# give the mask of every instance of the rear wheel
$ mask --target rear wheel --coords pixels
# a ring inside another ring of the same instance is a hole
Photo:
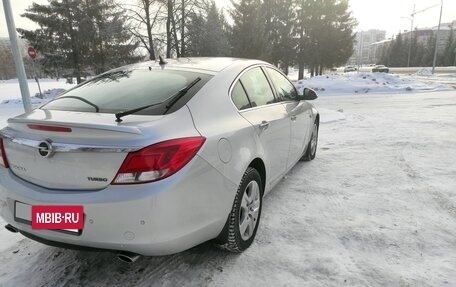
[[[306,149],[306,151],[304,155],[302,156],[301,160],[305,161],[309,161],[314,159],[316,155],[318,141],[318,137],[319,127],[318,122],[315,122],[313,126],[313,128],[311,138]]]
[[[261,179],[260,175],[256,169],[249,167],[244,174],[234,200],[233,206],[224,228],[221,234],[217,239],[217,241],[223,249],[233,252],[241,252],[248,248],[252,243],[255,237],[258,227],[261,215],[262,201],[262,196],[263,192]]]

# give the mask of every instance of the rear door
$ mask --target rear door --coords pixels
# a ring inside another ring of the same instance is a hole
[[[298,101],[298,94],[293,84],[283,75],[278,71],[272,68],[266,68],[267,73],[275,89],[277,96],[285,108],[290,122],[291,134],[290,147],[288,156],[287,167],[291,167],[301,156],[307,142],[307,137],[309,132],[311,115],[311,106],[304,101]]]
[[[289,120],[284,106],[275,98],[271,87],[263,71],[260,67],[255,67],[244,72],[234,87],[232,93],[232,97],[233,101],[240,111],[241,115],[249,121],[254,127],[262,148],[265,162],[268,185],[272,184],[279,179],[286,169],[286,165],[289,148],[290,132]],[[248,103],[241,100],[247,98]]]

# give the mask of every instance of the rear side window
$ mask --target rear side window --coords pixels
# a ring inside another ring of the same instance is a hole
[[[247,71],[242,75],[240,79],[250,100],[252,107],[262,106],[276,102],[273,93],[265,75],[261,69],[262,68],[257,67]]]
[[[266,68],[267,73],[270,77],[272,81],[278,95],[281,101],[285,101],[296,100],[298,96],[297,92],[295,88],[290,82],[287,78],[277,71],[273,69],[269,68]]]
[[[237,83],[235,84],[231,95],[233,102],[239,110],[241,110],[246,109],[251,107],[250,102],[245,91],[240,82],[241,81],[237,81]]]
[[[133,69],[110,72],[106,73],[86,82],[72,90],[69,91],[42,107],[42,109],[88,112],[96,112],[97,107],[101,113],[116,113],[148,105],[157,104],[153,107],[136,113],[136,114],[149,115],[163,114],[165,110],[163,106],[180,90],[200,76],[201,80],[191,88],[183,98],[177,102],[173,111],[182,106],[207,83],[211,76],[204,74],[186,71],[149,69]]]

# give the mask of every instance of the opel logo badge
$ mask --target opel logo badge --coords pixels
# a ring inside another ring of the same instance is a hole
[[[38,153],[43,157],[48,158],[52,156],[54,154],[53,147],[50,140],[45,140],[41,142],[40,142],[38,146]]]

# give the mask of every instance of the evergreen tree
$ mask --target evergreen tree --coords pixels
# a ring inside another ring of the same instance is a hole
[[[202,48],[202,56],[226,56],[229,52],[228,37],[227,33],[224,29],[223,24],[224,19],[220,16],[215,3],[212,3],[211,7],[208,13],[203,36],[204,45]]]
[[[401,67],[406,66],[407,59],[408,47],[406,43],[404,41],[400,32],[392,42],[391,47],[389,53],[389,61],[388,65],[392,67]]]
[[[456,42],[454,34],[454,31],[453,26],[452,28],[449,35],[441,61],[444,67],[445,66],[450,66],[455,65],[456,47]]]
[[[417,35],[416,31],[414,32],[413,33],[411,39],[411,47],[409,47],[410,51],[410,67],[416,67],[417,65],[417,59],[420,59],[418,58],[423,57],[419,54],[422,53],[422,49],[420,49],[421,45],[418,44]]]
[[[391,44],[384,47],[381,50],[381,54],[380,61],[376,64],[381,64],[387,66],[389,66],[390,59],[389,58],[390,52],[390,48]]]
[[[433,65],[434,50],[435,44],[435,36],[433,33],[432,36],[428,38],[428,40],[424,48],[424,50],[423,57],[421,63],[423,67],[429,67]]]
[[[131,35],[128,28],[125,24],[126,18],[121,10],[120,11],[112,0],[85,0],[85,6],[86,16],[82,22],[85,23],[84,31],[85,41],[89,42],[89,59],[95,73],[98,74],[110,69],[126,64],[138,61],[141,57],[135,56],[135,50],[139,44],[131,40]]]
[[[239,3],[233,1],[232,4],[234,8],[231,12],[231,16],[233,20],[233,25],[230,40],[232,48],[232,53],[235,57],[259,59],[263,59],[267,58],[267,53],[268,37],[265,30],[266,25],[264,11],[261,6],[261,0],[240,0]]]
[[[42,63],[46,72],[51,73],[54,71],[58,74],[60,69],[67,69],[72,76],[76,76],[78,82],[80,82],[83,71],[83,66],[88,62],[86,58],[88,51],[82,40],[83,36],[79,31],[79,20],[85,16],[79,8],[79,4],[74,1],[53,1],[48,5],[40,5],[35,3],[21,16],[25,17],[38,24],[40,28],[33,31],[18,29],[23,38],[27,39],[44,57]]]
[[[17,77],[16,76],[15,65],[13,59],[13,55],[11,49],[9,45],[0,45],[0,80],[5,80],[13,78]]]
[[[205,33],[206,21],[204,17],[201,13],[193,13],[189,15],[189,20],[187,24],[187,33],[188,39],[187,46],[186,50],[188,55],[194,57],[202,56],[203,48],[205,44],[205,39],[204,35]]]
[[[49,74],[58,76],[63,73],[69,76],[75,76],[80,84],[82,76],[95,73],[99,73],[116,66],[135,61],[139,58],[135,55],[136,44],[130,42],[130,38],[121,13],[117,11],[113,0],[86,0],[82,1],[70,0],[51,0],[48,5],[33,4],[22,16],[38,24],[40,28],[33,30],[18,29],[19,33],[26,39],[43,55],[42,64],[45,71]]]
[[[346,62],[353,52],[353,43],[354,39],[353,28],[356,22],[348,10],[348,0],[327,0],[323,1],[311,0],[297,0],[297,13],[298,13],[296,34],[299,35],[299,39],[297,57],[297,61],[299,65],[299,77],[301,78],[305,63],[311,68],[312,74],[321,74],[323,68],[327,68],[342,64]]]
[[[413,47],[412,48],[413,54],[412,52],[413,57],[411,60],[411,66],[416,67],[421,67],[425,66],[423,60],[425,53],[425,47],[421,44],[417,44],[416,47],[411,46]]]
[[[190,15],[190,20],[187,24],[187,54],[191,56],[201,56],[210,57],[225,56],[229,55],[228,31],[226,29],[226,22],[222,13],[219,13],[214,2],[210,6],[207,16],[205,17],[200,13],[198,14],[194,13]]]
[[[282,67],[283,71],[288,75],[288,67],[292,65],[295,58],[294,53],[297,44],[296,40],[293,36],[293,21],[296,17],[293,0],[266,0],[262,6],[265,11],[264,13],[265,17],[267,37],[268,37],[267,54],[267,60],[274,64],[274,65]]]

